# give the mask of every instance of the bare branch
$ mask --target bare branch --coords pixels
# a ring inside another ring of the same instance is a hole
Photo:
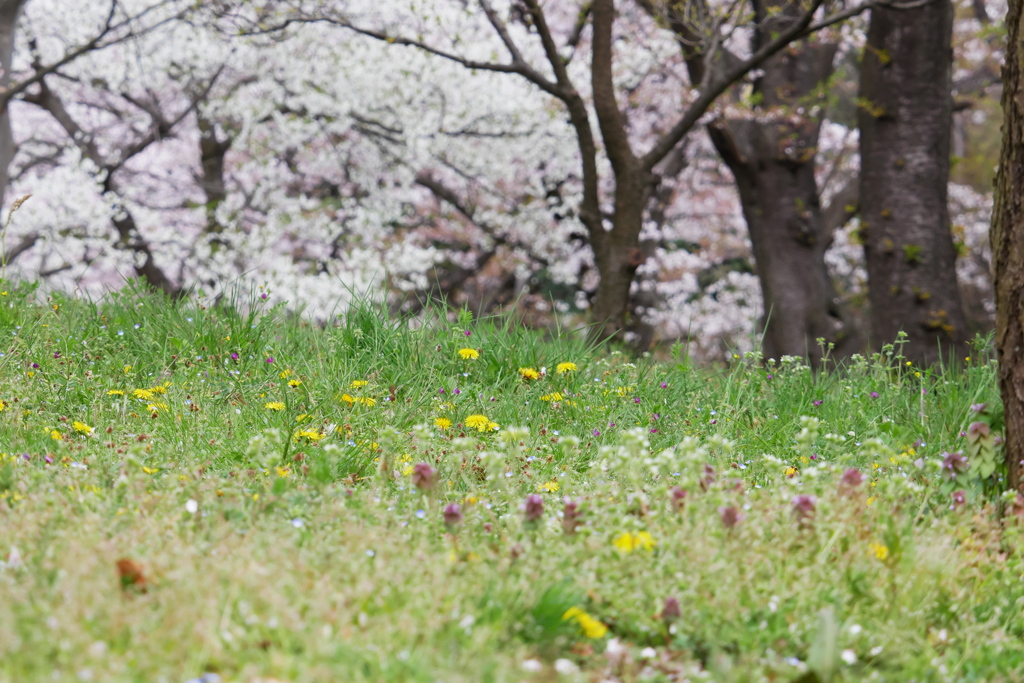
[[[702,89],[699,95],[669,132],[663,136],[641,160],[642,167],[648,171],[663,158],[686,134],[690,132],[719,96],[742,77],[794,41],[806,36],[813,32],[840,22],[861,13],[875,4],[877,0],[871,0],[828,17],[816,23],[812,23],[813,16],[825,0],[811,0],[810,8],[748,58],[728,67],[722,74],[713,79],[709,87]]]
[[[126,27],[130,27],[140,19],[161,6],[169,4],[172,0],[164,0],[117,24],[112,23],[118,4],[114,0],[102,30],[90,40],[77,48],[71,50],[54,63],[47,65],[35,64],[34,72],[30,76],[10,85],[0,93],[0,108],[6,107],[13,98],[51,74],[88,52],[100,50],[129,39],[141,36],[182,16],[184,11],[138,30],[130,30],[120,35],[115,35]],[[113,34],[114,38],[104,41],[105,37]]]

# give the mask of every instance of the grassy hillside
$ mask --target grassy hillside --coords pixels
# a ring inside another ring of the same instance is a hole
[[[1024,567],[1016,504],[985,465],[999,453],[993,362],[981,352],[947,374],[908,366],[895,347],[818,376],[794,360],[765,364],[753,354],[716,369],[691,368],[681,348],[669,364],[592,351],[574,334],[547,340],[503,320],[409,323],[365,306],[323,330],[278,316],[259,292],[235,309],[179,305],[128,291],[100,306],[58,298],[42,303],[10,284],[0,295],[0,560],[0,681],[129,681],[685,681],[1020,680],[1024,675]]]

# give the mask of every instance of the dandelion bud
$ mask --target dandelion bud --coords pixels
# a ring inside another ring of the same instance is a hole
[[[722,522],[725,527],[731,529],[738,525],[745,517],[744,515],[740,513],[738,508],[734,506],[723,506],[718,508],[718,511]]]
[[[684,489],[678,486],[674,486],[670,491],[670,499],[674,511],[681,512],[684,508],[688,492]]]
[[[457,503],[451,503],[444,508],[443,513],[444,523],[450,528],[456,527],[462,523],[464,518],[461,506]]]
[[[681,608],[678,598],[671,596],[666,598],[663,609],[660,616],[662,621],[670,624],[681,617]]]
[[[413,485],[420,491],[425,492],[432,490],[436,486],[437,474],[436,469],[427,463],[417,463],[413,468],[412,477],[411,477]]]
[[[851,497],[855,495],[857,490],[864,481],[864,475],[856,468],[849,468],[843,474],[840,480],[839,489],[840,494],[846,496]]]
[[[538,494],[529,494],[526,498],[523,508],[525,521],[529,523],[535,522],[543,516],[544,507],[543,498]]]
[[[562,522],[564,533],[568,535],[575,534],[578,526],[580,522],[581,512],[579,508],[579,501],[566,496],[564,499],[563,518]]]

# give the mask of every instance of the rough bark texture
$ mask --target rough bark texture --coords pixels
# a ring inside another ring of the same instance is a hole
[[[11,71],[15,38],[16,25],[22,8],[26,0],[0,0],[0,67],[3,71],[0,75],[0,88],[6,90],[12,84]],[[15,152],[7,104],[0,108],[0,205],[8,183],[8,170]]]
[[[995,285],[996,315],[996,346],[999,365],[998,374],[1006,421],[1005,450],[1010,486],[1021,491],[1024,468],[1024,83],[1022,77],[1024,54],[1024,27],[1021,22],[1024,0],[1010,0],[1008,9],[1006,61],[1003,70],[1002,108],[1004,116],[1002,149],[995,189],[995,203],[990,234]]]
[[[827,81],[832,74],[837,45],[811,39],[794,43],[762,64],[764,74],[757,82],[754,92],[760,117],[756,120],[720,120],[708,128],[714,145],[734,175],[753,248],[766,313],[762,326],[765,357],[797,356],[807,358],[817,367],[823,353],[818,338],[834,344],[833,357],[844,357],[860,349],[860,337],[838,297],[823,257],[836,228],[849,219],[851,213],[841,206],[825,216],[820,205],[820,194],[815,177],[815,158],[826,96]],[[701,33],[685,6],[668,3],[663,18],[678,37],[692,83],[699,84],[708,77],[708,68],[724,70],[740,59],[732,55],[711,64],[701,50]],[[776,32],[797,20],[801,13],[799,3],[756,3],[760,26],[757,43],[766,43]],[[850,195],[847,191],[838,201],[849,204]],[[649,1],[646,6],[657,16],[662,16]]]
[[[617,103],[613,78],[613,26],[615,19],[614,0],[594,0],[591,6],[593,33],[591,76],[594,106],[605,147],[615,178],[614,209],[611,222],[614,227],[600,245],[594,243],[595,261],[601,277],[594,301],[594,336],[601,340],[619,336],[624,329],[631,285],[641,260],[639,241],[644,212],[651,188],[651,174],[642,167],[640,159],[635,155],[629,143],[627,123]]]
[[[815,177],[815,159],[825,99],[824,86],[832,71],[836,45],[804,41],[793,45],[764,64],[765,73],[758,86],[766,121],[727,121],[710,128],[712,140],[735,178],[752,245],[764,302],[763,351],[766,357],[796,356],[808,358],[815,367],[821,361],[822,351],[817,339],[835,344],[834,356],[844,357],[858,350],[859,339],[849,323],[827,269],[824,256],[831,241],[831,231],[824,225],[819,190]]]
[[[861,220],[869,284],[872,343],[876,346],[894,341],[901,330],[908,336],[903,352],[910,360],[927,365],[967,354],[967,328],[955,272],[955,255],[947,205],[952,115],[951,79],[953,6],[951,0],[935,0],[909,10],[875,6],[872,13],[861,73],[861,97],[858,115],[861,139]]]

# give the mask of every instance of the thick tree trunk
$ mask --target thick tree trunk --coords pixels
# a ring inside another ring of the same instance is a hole
[[[12,79],[12,65],[17,23],[22,8],[26,0],[0,0],[0,68],[2,72],[0,76],[0,88],[5,89],[11,85]],[[9,178],[9,167],[15,151],[8,109],[7,105],[0,107],[0,205],[2,205]]]
[[[846,319],[824,259],[831,236],[824,227],[815,176],[814,151],[816,133],[807,140],[810,146],[795,149],[792,155],[778,149],[781,144],[801,145],[803,135],[788,136],[781,134],[785,124],[767,125],[754,123],[746,126],[730,125],[730,129],[744,128],[752,153],[738,157],[727,153],[736,138],[724,139],[729,134],[722,128],[713,129],[712,136],[734,174],[752,245],[764,302],[763,353],[771,359],[787,355],[808,358],[815,368],[823,358],[818,339],[835,344],[834,357],[848,356],[858,349],[858,338]]]
[[[858,113],[861,154],[861,223],[868,275],[872,341],[875,346],[894,341],[901,330],[908,336],[902,352],[912,361],[930,365],[953,354],[960,359],[967,353],[967,328],[955,273],[955,255],[947,205],[952,117],[951,79],[953,6],[951,0],[934,0],[913,9],[873,8],[861,73],[861,101]]]
[[[823,257],[831,241],[831,229],[824,224],[815,174],[815,159],[825,101],[824,85],[831,74],[836,45],[808,41],[794,44],[766,62],[758,87],[764,121],[730,121],[711,126],[710,133],[715,146],[735,177],[754,253],[764,303],[763,352],[766,357],[796,356],[808,358],[813,366],[819,365],[823,354],[818,339],[835,345],[833,356],[844,357],[858,350],[859,341],[841,305]]]
[[[615,210],[612,217],[613,230],[606,232],[599,244],[594,244],[595,264],[600,275],[600,279],[593,306],[591,336],[596,341],[604,341],[615,338],[620,339],[630,326],[628,315],[631,288],[637,269],[643,260],[639,238],[650,187],[647,177],[638,167],[630,170],[616,170]]]
[[[1002,106],[1004,116],[1002,149],[995,188],[995,202],[990,236],[995,285],[996,313],[996,347],[999,363],[998,378],[1005,411],[1006,432],[1005,450],[1010,486],[1020,491],[1024,482],[1024,363],[1024,85],[1021,61],[1024,57],[1024,26],[1022,22],[1023,0],[1009,0],[1007,20],[1006,56],[1002,74],[1003,89]]]

